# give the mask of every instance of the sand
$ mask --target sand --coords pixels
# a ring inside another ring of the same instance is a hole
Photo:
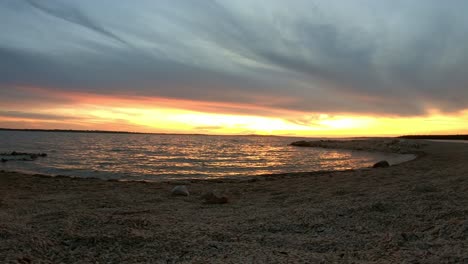
[[[178,182],[145,183],[141,182],[113,182],[94,179],[77,179],[62,177],[49,177],[8,172],[0,172],[0,263],[7,263],[272,263],[468,263],[468,144],[437,142],[427,142],[405,150],[420,155],[415,160],[387,168],[354,170],[350,171],[289,174],[252,178],[241,181],[202,181],[186,182],[191,196],[171,196],[170,191]],[[209,190],[228,197],[230,202],[224,204],[205,204],[200,197]],[[376,143],[357,143],[352,144],[351,148],[365,148]],[[389,142],[379,142],[383,149]]]

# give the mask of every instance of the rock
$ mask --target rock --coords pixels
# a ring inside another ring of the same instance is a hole
[[[39,157],[38,156],[37,154],[29,154],[29,158],[31,158],[29,160],[35,160]],[[23,160],[27,160],[29,159],[24,158]]]
[[[200,198],[204,199],[206,204],[224,204],[229,202],[228,198],[224,196],[218,196],[212,192],[209,192],[205,194]]]
[[[385,160],[381,160],[383,161],[380,161],[374,164],[373,167],[374,168],[386,168],[390,166],[390,164]]]
[[[307,147],[311,146],[311,143],[307,141],[295,141],[297,142],[293,142],[289,145],[303,147]]]
[[[185,196],[189,196],[189,192],[187,187],[184,185],[176,185],[171,191],[172,195]]]
[[[31,161],[35,160],[39,157],[47,157],[47,154],[45,153],[30,153],[13,151],[12,152],[6,153],[0,153],[0,156],[8,157],[8,159],[4,158],[0,159],[2,163],[10,160]]]

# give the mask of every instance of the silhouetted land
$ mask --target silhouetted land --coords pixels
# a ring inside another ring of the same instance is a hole
[[[144,132],[122,131],[100,130],[84,130],[62,129],[24,129],[4,128],[0,128],[0,131],[19,131],[42,132],[51,132],[74,133],[94,133],[117,134],[126,134],[159,135],[210,135],[212,134],[190,133],[178,133]],[[403,135],[396,138],[413,139],[425,139],[448,140],[468,140],[468,135]],[[274,136],[283,137],[280,135],[272,135],[250,134],[234,136]],[[289,135],[286,137],[298,137],[293,135]]]
[[[192,135],[211,136],[211,134],[191,133],[176,133],[148,132],[144,132],[122,131],[100,130],[84,130],[62,129],[25,129],[5,128],[0,128],[0,131],[17,131],[40,132],[50,132],[73,133],[94,133],[117,134],[130,134],[153,135]],[[276,135],[271,135],[251,134],[245,135],[234,135],[237,136],[274,136],[281,137]],[[294,136],[287,136],[290,137],[296,137]],[[222,135],[216,135],[219,136],[224,136]]]
[[[103,133],[124,134],[165,134],[163,133],[147,133],[141,132],[121,131],[116,131],[96,130],[81,130],[61,129],[18,129],[4,128],[0,128],[0,131],[20,131],[41,132],[56,132],[77,133]]]
[[[411,139],[426,139],[445,140],[468,140],[468,135],[404,135],[406,136],[401,136],[398,138]]]

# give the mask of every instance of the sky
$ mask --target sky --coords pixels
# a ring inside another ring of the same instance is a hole
[[[218,0],[144,0],[126,1],[104,0],[1,0],[0,5],[0,127],[21,128],[88,129],[176,133],[300,135],[305,136],[354,136],[418,134],[468,133],[468,16],[468,0],[406,0],[320,0],[238,0],[234,1]]]

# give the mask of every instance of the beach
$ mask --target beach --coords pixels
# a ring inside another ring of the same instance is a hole
[[[377,149],[375,143],[349,142],[342,144],[334,142],[321,142],[324,147],[385,151],[418,154],[415,160],[384,168],[367,168],[354,170],[288,174],[248,177],[242,180],[210,180],[153,182],[126,182],[24,174],[12,172],[0,172],[0,263],[268,263],[468,263],[468,144],[420,141],[414,143],[398,147],[383,140]],[[201,195],[211,192],[228,198],[228,203],[212,204],[204,202]],[[187,185],[190,196],[172,196],[171,189],[177,185]]]

